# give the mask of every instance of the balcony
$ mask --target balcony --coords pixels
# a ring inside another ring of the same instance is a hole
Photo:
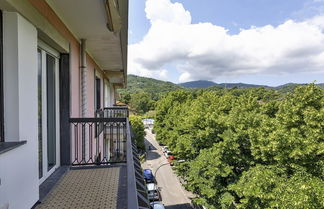
[[[128,120],[128,109],[124,107],[113,107],[98,111],[95,118],[70,118],[71,130],[71,165],[68,170],[51,191],[36,208],[117,208],[139,209],[150,208],[148,200],[144,181],[136,147],[133,142],[131,126]]]

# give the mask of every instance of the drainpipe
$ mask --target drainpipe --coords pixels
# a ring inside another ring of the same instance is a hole
[[[81,109],[82,117],[86,117],[87,115],[87,97],[86,99],[87,91],[87,84],[86,80],[87,76],[87,72],[86,53],[86,41],[85,39],[81,39],[81,45],[80,58],[81,64],[80,68],[81,72]]]

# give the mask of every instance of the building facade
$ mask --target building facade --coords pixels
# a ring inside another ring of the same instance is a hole
[[[17,209],[32,208],[39,200],[40,187],[59,167],[71,165],[74,143],[72,138],[70,118],[95,118],[97,110],[114,106],[116,99],[116,89],[125,87],[127,78],[127,43],[128,21],[128,0],[0,0],[1,13],[0,18],[0,84],[0,209]]]

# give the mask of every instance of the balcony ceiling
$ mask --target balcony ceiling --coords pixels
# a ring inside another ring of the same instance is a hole
[[[107,17],[104,2],[106,1],[100,0],[46,0],[56,13],[67,26],[74,35],[79,39],[83,38],[87,40],[86,50],[101,68],[106,71],[112,71],[125,72],[126,67],[124,61],[123,56],[126,56],[127,52],[122,52],[122,43],[120,33],[113,34],[115,33],[109,31],[107,27]]]

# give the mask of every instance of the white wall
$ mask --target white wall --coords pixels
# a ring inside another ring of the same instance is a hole
[[[105,91],[104,89],[105,95],[104,94],[105,100],[105,102],[104,107],[108,107],[112,106],[111,101],[111,95],[110,86],[109,82],[105,80],[104,85]]]
[[[14,141],[25,140],[28,142],[20,147],[0,155],[0,176],[1,180],[0,191],[0,208],[9,204],[9,209],[24,209],[30,208],[38,201],[39,197],[38,168],[38,121],[37,74],[37,31],[35,27],[17,13],[9,12],[3,12],[4,41],[4,98],[5,120],[5,141]]]
[[[113,85],[114,84],[110,84],[110,106],[113,106],[115,103],[115,89]]]

